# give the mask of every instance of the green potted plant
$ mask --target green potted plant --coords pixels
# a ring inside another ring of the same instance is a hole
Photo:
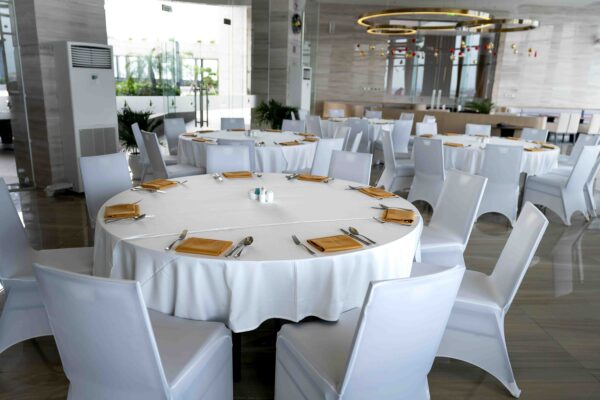
[[[263,101],[258,105],[254,111],[254,115],[259,123],[268,125],[272,129],[281,129],[283,120],[286,119],[292,119],[292,112],[297,115],[298,109],[295,107],[286,106],[272,99],[267,102]]]
[[[118,113],[118,121],[119,139],[124,149],[128,154],[128,161],[134,179],[140,179],[142,171],[142,163],[141,158],[135,137],[131,128],[132,124],[137,123],[141,130],[152,131],[162,123],[157,119],[150,119],[152,112],[148,110],[140,111],[133,111],[126,102],[123,107]]]
[[[485,114],[491,114],[494,107],[494,103],[489,99],[483,99],[485,100],[477,101],[473,100],[465,104],[466,109],[476,113]]]

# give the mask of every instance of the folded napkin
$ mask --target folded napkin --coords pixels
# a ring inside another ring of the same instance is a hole
[[[554,145],[546,143],[542,143],[544,144],[541,144],[541,147],[545,149],[557,149],[558,147]]]
[[[321,176],[306,174],[300,174],[297,178],[298,180],[316,182],[322,182],[324,181],[329,178],[326,176]]]
[[[307,240],[308,244],[309,243],[322,252],[333,252],[350,250],[362,248],[361,244],[350,237],[346,235],[337,235],[333,236],[311,239]]]
[[[317,135],[310,133],[303,132],[301,133],[297,133],[297,135],[303,136],[308,138],[309,137],[313,137],[317,136]]]
[[[389,192],[383,189],[372,187],[362,187],[358,190],[362,193],[375,198],[390,198],[397,197],[399,196],[391,192]]]
[[[464,147],[464,144],[452,142],[445,142],[444,145],[447,146],[453,147],[460,148]]]
[[[283,131],[279,129],[266,129],[263,131],[273,133],[280,133]]]
[[[442,135],[449,136],[457,136],[462,135],[458,133],[446,132],[447,133],[443,133]]]
[[[222,175],[226,178],[249,178],[254,177],[252,173],[248,171],[236,171],[232,172],[223,172]]]
[[[192,141],[204,143],[215,143],[215,141],[211,139],[207,138],[199,137],[201,138],[193,138]]]
[[[140,210],[138,204],[117,204],[113,205],[110,205],[105,208],[104,214],[104,218],[108,219],[119,218],[132,218],[136,217],[140,215]]]
[[[144,188],[156,190],[160,190],[168,188],[177,185],[177,182],[165,179],[156,179],[146,182],[141,185]]]
[[[412,224],[416,218],[416,213],[410,210],[392,209],[388,209],[383,212],[382,219],[385,221],[408,225]]]
[[[202,134],[215,132],[215,130],[211,130],[205,129],[206,130],[201,130],[196,133]]]
[[[422,135],[418,135],[418,137],[429,138],[431,138],[435,135],[431,134],[420,134]]]
[[[525,151],[530,152],[542,152],[546,150],[546,148],[524,148]]]
[[[545,141],[541,141],[537,140],[539,141],[532,141],[532,143],[540,145],[543,145],[547,143]]]
[[[301,145],[302,143],[296,140],[295,141],[281,142],[277,143],[280,145],[285,146],[292,146]]]
[[[518,137],[514,137],[510,136],[512,137],[504,137],[504,139],[516,141],[520,141],[522,139]]]
[[[231,128],[233,129],[229,129],[229,131],[238,132],[244,132],[247,130],[244,128]]]
[[[219,256],[226,250],[232,246],[233,242],[218,240],[192,237],[183,241],[180,245],[176,247],[175,251],[179,252],[214,256]]]
[[[318,142],[319,140],[318,138],[314,137],[306,137],[302,140],[305,142]]]
[[[194,132],[187,132],[189,133],[184,133],[180,136],[189,137],[195,137],[196,135],[196,133]]]

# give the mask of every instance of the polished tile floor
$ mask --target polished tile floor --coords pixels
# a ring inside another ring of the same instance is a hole
[[[548,213],[551,223],[541,244],[535,262],[528,273],[506,320],[506,335],[514,371],[524,399],[553,400],[600,399],[600,218],[587,223],[579,216],[572,227],[562,226],[555,215]],[[68,385],[52,337],[28,341],[14,346],[0,355],[0,399],[65,399]],[[84,198],[78,195],[62,194],[49,198],[41,192],[28,191],[13,194],[14,200],[22,213],[33,247],[50,248],[91,245],[92,236],[87,223]],[[235,399],[270,399],[273,395],[274,365],[274,347],[277,324],[271,320],[255,331],[243,335],[243,380],[235,385]],[[429,377],[432,399],[507,399],[511,396],[494,378],[475,367],[461,362],[438,358]],[[509,226],[500,216],[490,215],[481,218],[474,229],[466,254],[467,267],[489,273],[510,232]]]

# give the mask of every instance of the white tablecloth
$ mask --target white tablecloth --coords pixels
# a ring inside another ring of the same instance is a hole
[[[441,135],[437,135],[433,138],[448,142],[460,143],[469,147],[456,147],[444,146],[444,160],[446,169],[457,169],[474,174],[479,173],[482,167],[485,154],[485,148],[481,148],[480,142],[481,138],[473,136],[461,135],[455,135],[449,136]],[[542,152],[524,152],[522,160],[521,172],[531,175],[537,175],[546,173],[557,166],[560,151],[557,147],[556,149],[549,149]],[[513,140],[496,137],[489,137],[489,144],[496,144],[517,146],[530,148],[539,147],[539,145],[519,140]]]
[[[337,180],[328,184],[286,180],[282,174],[266,174],[259,178],[218,181],[207,175],[189,177],[187,183],[167,190],[165,194],[127,191],[109,200],[107,204],[140,201],[141,212],[155,217],[136,221],[123,221],[106,224],[100,219],[96,223],[94,274],[123,279],[135,279],[141,283],[147,306],[158,311],[185,318],[225,322],[235,332],[252,330],[266,319],[281,318],[298,321],[307,316],[317,316],[326,320],[337,320],[342,312],[362,305],[370,281],[409,276],[413,258],[422,228],[421,218],[411,227],[376,222],[372,218],[382,212],[371,208],[381,202],[394,206],[413,208],[411,204],[400,198],[379,201],[355,191],[345,190],[347,182]],[[189,229],[189,235],[237,242],[249,235],[254,236],[254,244],[247,249],[239,260],[168,252],[162,250],[184,229]],[[339,234],[339,228],[355,227],[379,244],[356,251],[311,255],[292,242],[291,235],[296,234],[301,240]],[[275,203],[264,204],[248,199],[247,192],[258,185],[275,191]]]
[[[262,131],[256,131],[256,137],[248,137],[245,132],[225,131],[217,131],[199,135],[200,137],[218,139],[254,140],[257,144],[256,151],[256,163],[258,172],[272,172],[297,171],[311,168],[316,148],[316,142],[302,142],[305,144],[294,146],[281,146],[276,143],[296,140],[302,141],[303,137],[290,132],[274,133]],[[214,144],[198,142],[187,136],[180,136],[178,148],[178,162],[204,168],[206,167],[206,147]],[[265,145],[257,145],[263,143]]]

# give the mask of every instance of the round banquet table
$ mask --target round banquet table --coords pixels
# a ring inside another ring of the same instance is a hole
[[[311,168],[316,148],[316,142],[301,142],[305,138],[292,132],[279,132],[253,131],[255,136],[251,137],[247,136],[247,131],[217,131],[198,135],[198,137],[214,139],[254,140],[256,144],[256,164],[258,172],[271,172],[298,171]],[[178,152],[178,163],[187,164],[206,169],[206,146],[216,145],[212,143],[193,141],[194,137],[182,135],[179,137]],[[292,146],[283,146],[277,144],[280,142],[297,141],[303,144]]]
[[[218,181],[208,175],[188,177],[186,183],[158,193],[125,191],[110,199],[106,204],[130,203],[140,200],[141,212],[150,216],[138,221],[127,220],[105,224],[103,218],[97,219],[95,235],[94,275],[139,281],[147,305],[150,309],[184,318],[225,322],[235,333],[252,330],[268,319],[277,317],[297,322],[309,315],[328,320],[337,320],[342,312],[362,306],[370,281],[409,277],[423,223],[419,214],[413,226],[404,226],[391,223],[382,224],[372,219],[382,211],[370,208],[380,203],[417,210],[403,198],[377,200],[354,190],[346,190],[348,182],[337,180],[327,183],[287,180],[283,174],[265,174],[261,177]],[[187,254],[163,250],[184,228],[189,230],[188,236],[227,240],[235,244],[250,234],[255,239],[239,259]],[[340,234],[340,228],[354,227],[378,243],[358,250],[332,253],[317,253],[314,257],[291,240],[294,233],[302,240]],[[248,190],[261,186],[274,191],[276,200],[268,205],[248,199]],[[98,215],[103,216],[104,206]]]
[[[457,143],[463,144],[466,147],[458,147],[444,146],[444,161],[446,169],[458,169],[473,174],[480,173],[485,155],[485,148],[481,148],[481,138],[476,136],[462,135],[436,135],[431,139],[438,139],[444,142]],[[546,173],[557,166],[560,152],[559,148],[549,149],[539,152],[530,152],[524,151],[522,159],[521,172],[530,175],[537,175]],[[490,137],[488,143],[493,144],[517,146],[528,148],[535,148],[540,146],[537,144],[521,140],[513,140],[497,137]]]

